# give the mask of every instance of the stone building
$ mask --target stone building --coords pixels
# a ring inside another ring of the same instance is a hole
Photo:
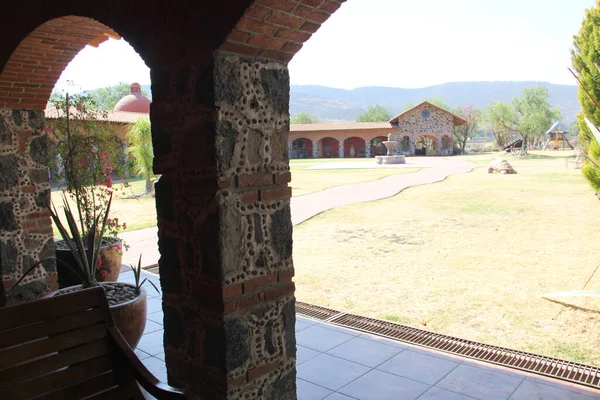
[[[453,149],[453,127],[466,123],[463,119],[443,109],[425,101],[393,118],[388,122],[363,122],[306,124],[290,125],[290,133],[289,146],[290,158],[342,158],[369,157],[386,154],[386,150],[382,142],[388,139],[388,135],[399,144],[394,149],[395,154],[411,156],[415,155],[438,156],[452,155]]]

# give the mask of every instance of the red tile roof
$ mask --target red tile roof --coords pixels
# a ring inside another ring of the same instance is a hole
[[[290,124],[290,132],[326,131],[347,130],[359,130],[382,129],[392,129],[392,125],[388,122],[338,122],[336,123],[327,123],[305,124]]]

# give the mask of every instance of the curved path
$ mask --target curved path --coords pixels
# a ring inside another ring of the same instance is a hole
[[[419,171],[414,173],[394,175],[370,182],[357,184],[338,186],[291,199],[291,212],[293,225],[297,225],[325,211],[342,206],[387,198],[395,195],[407,188],[441,181],[452,175],[469,172],[482,165],[462,160],[437,158],[420,157],[407,159],[407,164],[392,166],[376,166],[375,164],[357,163],[350,160],[319,165],[310,169],[320,169],[395,168],[423,168]],[[121,236],[131,248],[123,255],[123,265],[137,264],[139,254],[143,254],[142,265],[150,265],[158,263],[159,253],[157,243],[157,227],[122,233]]]

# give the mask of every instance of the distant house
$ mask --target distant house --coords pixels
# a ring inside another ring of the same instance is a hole
[[[382,142],[388,139],[388,135],[399,144],[394,149],[394,154],[413,155],[440,156],[451,155],[453,151],[453,132],[454,126],[463,125],[466,121],[450,112],[425,101],[414,107],[400,114],[387,122],[352,122],[309,124],[290,124],[289,148],[290,158],[362,158],[385,154],[386,150]]]

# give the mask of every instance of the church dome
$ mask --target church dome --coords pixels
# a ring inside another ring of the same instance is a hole
[[[132,83],[130,87],[130,93],[119,100],[115,106],[113,111],[120,111],[142,113],[149,113],[151,100],[141,94],[141,85],[138,83]]]

